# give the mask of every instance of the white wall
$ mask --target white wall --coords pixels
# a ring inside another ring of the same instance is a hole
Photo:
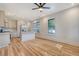
[[[48,18],[46,17],[47,18],[42,18],[40,21],[40,32],[46,34],[48,33]]]
[[[73,45],[79,46],[79,6],[77,6],[69,9],[64,10],[55,14],[52,14],[52,15],[46,17],[44,17],[40,19],[41,24],[40,25],[41,28],[40,29],[41,32],[40,33],[44,34],[44,37],[47,38],[47,33],[48,33],[48,18],[55,17],[56,24],[55,25],[56,25],[56,34],[55,34],[55,37],[56,39],[53,39],[54,36],[53,35],[52,36],[48,36],[49,39],[51,39],[52,38],[52,40],[58,41],[66,43]],[[41,36],[41,35],[38,35]],[[46,34],[46,37],[45,37]],[[42,35],[43,36],[43,35]]]

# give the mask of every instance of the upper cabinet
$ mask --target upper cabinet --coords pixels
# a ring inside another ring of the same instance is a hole
[[[5,22],[3,23],[5,23],[5,27],[8,28],[13,29],[17,29],[17,20],[9,19],[10,18],[5,18]]]
[[[9,22],[7,18],[5,18],[4,22],[4,26],[7,28],[9,28]]]
[[[9,28],[14,29],[16,29],[17,23],[17,21],[15,20],[10,20],[8,21],[9,27]]]
[[[4,25],[4,21],[5,15],[4,11],[0,11],[0,27],[3,27]]]
[[[17,20],[16,20],[5,15],[5,12],[0,10],[0,27],[4,27],[12,29],[18,29],[16,28],[17,26]]]

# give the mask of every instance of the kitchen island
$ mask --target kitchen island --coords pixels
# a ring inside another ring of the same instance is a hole
[[[35,39],[35,33],[33,32],[22,32],[21,35],[21,40],[25,42],[26,41],[30,40]]]
[[[10,43],[10,33],[2,32],[4,33],[0,33],[0,48],[5,47]]]

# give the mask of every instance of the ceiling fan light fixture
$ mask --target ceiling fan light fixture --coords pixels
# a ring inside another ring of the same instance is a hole
[[[40,8],[37,10],[42,11],[43,11],[43,8]]]

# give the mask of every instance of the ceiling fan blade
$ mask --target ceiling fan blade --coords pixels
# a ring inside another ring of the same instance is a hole
[[[50,7],[41,7],[44,9],[50,9]]]
[[[40,8],[32,8],[32,10],[35,10]]]
[[[40,7],[40,5],[36,3],[33,4],[38,5],[36,6]]]
[[[46,3],[43,3],[42,6],[43,7]]]

